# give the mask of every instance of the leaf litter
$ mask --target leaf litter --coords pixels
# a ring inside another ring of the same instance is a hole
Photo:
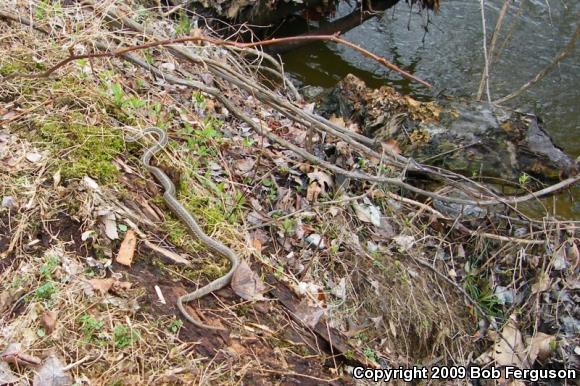
[[[121,379],[127,384],[172,383],[248,384],[252,381],[278,382],[277,373],[302,382],[298,373],[321,379],[339,379],[347,385],[351,381],[341,360],[347,357],[378,366],[378,359],[392,367],[431,363],[434,356],[444,363],[469,363],[469,358],[480,355],[482,365],[512,363],[529,368],[547,363],[566,366],[579,347],[577,314],[578,266],[577,230],[573,225],[551,222],[542,230],[552,249],[499,243],[449,227],[418,204],[393,199],[386,187],[365,185],[312,166],[236,121],[219,103],[172,84],[152,79],[147,71],[129,65],[121,67],[97,60],[71,67],[66,88],[51,80],[36,80],[37,92],[29,95],[26,80],[9,80],[9,86],[20,91],[24,103],[34,104],[49,94],[52,103],[22,119],[14,106],[0,112],[11,123],[0,131],[0,182],[3,200],[0,210],[0,253],[5,252],[10,264],[0,263],[0,381],[22,381],[49,385],[77,383],[97,384],[101,379]],[[128,144],[126,153],[117,154],[119,175],[111,185],[90,174],[70,179],[56,161],[73,148],[55,148],[45,139],[22,136],[22,126],[48,131],[48,121],[55,118],[82,126],[114,127],[122,132],[128,126],[166,124],[173,144],[158,159],[162,168],[174,167],[181,197],[211,235],[234,247],[245,259],[229,287],[190,306],[231,329],[227,347],[238,352],[237,359],[223,357],[221,338],[195,330],[180,318],[174,307],[176,296],[220,275],[228,266],[194,242],[159,201],[159,190],[138,165],[142,149]],[[335,153],[335,163],[349,170],[373,167],[373,160],[364,161],[345,141],[325,139],[294,123],[276,111],[270,111],[237,89],[223,90],[235,105],[257,113],[254,120],[301,146]],[[46,37],[2,20],[0,28],[14,36],[13,47],[0,65],[33,51],[49,52]],[[176,59],[160,49],[149,54],[166,72],[189,71],[203,82],[213,84],[215,76]],[[58,35],[59,25],[72,27],[71,13],[78,11],[76,23],[91,23],[92,33],[104,32],[91,10],[64,7],[53,32]],[[494,224],[482,219],[461,225],[513,235],[509,223]],[[271,289],[278,285],[292,289],[293,319]],[[355,120],[335,116],[331,121],[356,133],[364,132]],[[50,233],[44,225],[31,230],[23,224],[55,224],[59,212],[69,216]],[[313,330],[332,347],[328,352],[308,339]],[[509,317],[511,309],[528,309],[533,304],[540,312]],[[399,144],[391,140],[382,144],[386,152],[400,154]],[[35,14],[36,2],[22,6],[23,15]],[[145,374],[130,371],[139,360],[145,362]],[[422,109],[420,102],[405,99],[404,105]],[[125,12],[138,14],[132,2],[126,3]],[[87,37],[71,34],[71,41],[87,41]],[[302,109],[314,112],[316,103],[308,103]],[[252,356],[246,355],[249,341],[254,349]],[[98,85],[86,84],[88,73]],[[137,246],[136,233],[144,241]],[[137,42],[126,36],[128,45]],[[330,357],[339,361],[328,365]]]

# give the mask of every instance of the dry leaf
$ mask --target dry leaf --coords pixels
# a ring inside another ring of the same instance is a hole
[[[381,222],[381,217],[380,210],[375,206],[371,204],[366,202],[362,204],[355,202],[352,205],[356,215],[358,219],[364,222],[371,223],[376,226],[380,226]]]
[[[135,233],[132,229],[128,230],[122,243],[121,244],[116,260],[120,264],[126,266],[130,266],[133,259],[136,246],[137,240]]]
[[[528,343],[528,353],[529,363],[532,364],[536,361],[536,359],[544,360],[552,354],[551,343],[556,339],[555,336],[546,334],[539,331]]]
[[[102,222],[105,228],[105,233],[108,238],[112,240],[115,240],[119,238],[117,227],[115,214],[112,211],[109,210],[99,213]]]
[[[72,385],[73,381],[72,377],[66,374],[63,370],[63,365],[57,357],[53,356],[49,356],[45,362],[35,375],[33,379],[33,386],[67,386]]]
[[[22,353],[22,345],[19,343],[11,343],[0,355],[0,360],[2,361],[20,366],[25,366],[38,365],[42,362],[39,358],[29,355]]]
[[[41,323],[46,333],[46,334],[50,335],[54,330],[56,326],[58,313],[56,311],[52,310],[48,311],[48,310],[42,314],[41,319]]]
[[[394,237],[393,240],[405,251],[407,251],[411,249],[415,241],[414,237],[412,236],[399,235],[399,236]]]
[[[317,201],[318,198],[322,191],[321,187],[320,186],[317,182],[312,182],[308,187],[306,197],[308,201],[313,202]]]
[[[263,295],[267,288],[256,273],[252,271],[245,261],[241,261],[232,277],[231,286],[235,293],[242,298],[249,301],[260,300],[267,300]]]
[[[526,369],[530,367],[526,359],[525,349],[522,335],[517,326],[516,316],[512,315],[504,326],[501,331],[501,335],[493,347],[492,356],[498,366],[515,366],[521,369]]]
[[[324,308],[317,306],[312,306],[307,298],[304,298],[296,308],[295,315],[306,325],[311,328],[314,328],[324,313]]]
[[[338,117],[334,114],[329,118],[329,122],[330,122],[340,127],[345,127],[345,123],[343,118],[342,117]]]
[[[532,292],[533,294],[537,294],[546,291],[550,288],[551,284],[551,280],[549,276],[545,271],[541,271],[532,287]]]
[[[308,178],[312,181],[314,181],[318,182],[323,192],[325,192],[329,189],[331,189],[334,185],[333,180],[331,176],[323,172],[319,171],[315,171],[307,174]]]
[[[261,252],[263,247],[261,241],[257,239],[253,239],[252,241],[252,245],[259,253]]]
[[[4,313],[12,304],[14,300],[14,295],[9,291],[4,291],[0,293],[0,313]]]
[[[92,279],[88,281],[89,287],[85,289],[85,293],[90,296],[94,295],[94,291],[95,291],[102,295],[106,294],[111,288],[115,280],[111,278],[106,278],[104,279]]]
[[[313,233],[306,237],[305,240],[309,245],[317,248],[323,250],[325,249],[325,243],[323,237],[316,233]]]
[[[0,363],[0,385],[15,384],[18,382],[20,378],[14,373],[12,371],[7,363],[1,362]]]
[[[393,139],[390,139],[380,144],[387,154],[401,155],[401,150],[397,141]]]
[[[235,167],[236,165],[236,169],[240,171],[243,175],[253,170],[256,161],[250,158],[245,158],[245,159],[237,161]]]
[[[40,161],[42,159],[42,155],[40,153],[36,152],[33,151],[26,154],[25,158],[30,162],[32,163],[36,163]]]

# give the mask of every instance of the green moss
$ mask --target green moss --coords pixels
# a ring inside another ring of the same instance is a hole
[[[44,141],[50,142],[57,160],[57,167],[61,170],[62,178],[81,178],[86,175],[93,177],[103,184],[111,183],[117,179],[118,171],[112,162],[115,156],[123,150],[123,142],[120,132],[111,128],[72,123],[48,122],[40,127],[39,134]]]
[[[19,73],[23,71],[23,67],[19,64],[14,62],[8,62],[10,63],[5,63],[1,65],[0,66],[0,75],[5,76],[7,76],[13,73],[18,72],[20,72]]]

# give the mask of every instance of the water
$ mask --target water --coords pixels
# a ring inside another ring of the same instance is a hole
[[[372,19],[344,34],[344,38],[388,59],[402,68],[433,84],[435,89],[430,90],[404,79],[380,65],[345,47],[331,43],[318,43],[295,50],[283,56],[286,68],[305,83],[330,87],[350,72],[365,80],[370,87],[377,87],[387,84],[424,101],[439,93],[461,97],[475,98],[483,69],[482,31],[480,2],[475,0],[443,0],[439,14],[430,14],[427,35],[424,29],[428,14],[410,13],[408,5],[402,2],[379,18]],[[513,35],[491,70],[490,92],[493,100],[511,93],[532,78],[553,60],[574,33],[580,14],[580,2],[576,0],[512,0],[497,45],[501,46],[508,31],[514,22]],[[578,107],[580,99],[580,48],[578,48],[541,81],[506,105],[537,114],[542,118],[555,143],[576,159],[580,154],[580,124]],[[565,218],[580,218],[580,189],[576,188],[571,194],[565,193],[544,202],[550,212],[555,201],[556,213]],[[503,0],[485,0],[485,9],[488,39],[492,34]],[[343,1],[338,7],[336,18],[352,12],[352,6]],[[537,215],[544,211],[537,207]]]

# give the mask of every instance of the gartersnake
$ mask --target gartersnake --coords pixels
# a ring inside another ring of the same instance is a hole
[[[191,317],[185,309],[183,304],[200,298],[214,291],[221,289],[229,284],[233,275],[239,264],[239,258],[235,252],[225,245],[205,234],[193,217],[176,198],[176,190],[174,185],[170,178],[159,168],[150,165],[151,158],[159,151],[164,148],[168,141],[167,135],[165,131],[157,127],[151,127],[146,129],[137,136],[133,137],[128,137],[126,141],[133,142],[148,133],[154,133],[158,135],[158,141],[146,150],[141,159],[142,163],[164,188],[163,199],[172,212],[182,221],[186,224],[190,232],[205,246],[212,251],[228,258],[231,264],[230,270],[223,276],[194,291],[177,298],[177,307],[186,319],[198,327],[213,330],[224,330],[223,328],[207,325]]]

